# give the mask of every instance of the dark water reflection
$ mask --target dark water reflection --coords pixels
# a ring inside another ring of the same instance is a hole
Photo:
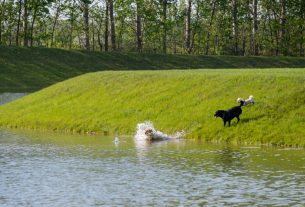
[[[0,135],[0,206],[136,206],[280,206],[305,206],[305,150],[301,149],[258,148],[240,147],[224,145],[209,145],[195,141],[188,140],[157,142],[158,143],[135,142],[132,137],[120,137],[120,143],[114,144],[114,137],[87,136],[21,132],[10,132],[1,130]]]

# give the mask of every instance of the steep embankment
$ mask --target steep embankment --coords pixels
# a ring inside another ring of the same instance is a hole
[[[192,70],[150,71],[132,71],[100,72],[86,74],[54,85],[16,101],[0,107],[0,125],[4,126],[13,127],[79,132],[95,132],[103,134],[134,134],[137,123],[147,120],[153,121],[157,129],[170,133],[183,129],[187,132],[189,137],[213,141],[255,143],[270,143],[305,146],[305,70],[291,69],[241,70]],[[239,125],[234,119],[231,127],[223,127],[222,121],[213,117],[214,112],[218,109],[227,109],[236,105],[236,98],[240,96],[245,98],[252,94],[255,98],[255,105],[243,107],[243,112]]]
[[[224,68],[293,68],[305,68],[305,58],[283,57],[245,57],[223,56],[208,56],[186,55],[139,54],[135,53],[109,53],[93,52],[73,50],[69,51],[60,49],[11,47],[0,46],[0,90],[5,92],[12,91],[20,92],[27,91],[34,91],[75,76],[89,72],[108,70],[145,70],[150,69],[154,70],[173,69]]]

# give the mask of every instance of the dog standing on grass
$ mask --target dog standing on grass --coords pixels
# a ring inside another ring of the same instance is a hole
[[[236,117],[238,121],[237,120],[237,124],[240,120],[239,116],[243,113],[242,112],[241,106],[243,105],[243,101],[242,103],[241,101],[240,106],[236,106],[228,110],[217,110],[214,115],[215,118],[219,117],[223,119],[224,125],[225,127],[227,122],[228,122],[228,126],[230,127],[231,120]]]
[[[251,104],[254,104],[254,96],[252,95],[250,95],[248,99],[245,100],[239,97],[237,100],[237,102],[244,106]]]

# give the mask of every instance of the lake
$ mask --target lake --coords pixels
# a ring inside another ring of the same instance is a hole
[[[67,207],[72,206],[305,206],[305,149],[275,148],[260,146],[213,145],[197,140],[181,140],[154,142],[153,143],[137,141],[132,136],[119,136],[120,142],[114,142],[114,137],[79,135],[71,135],[56,133],[34,132],[23,130],[16,130],[0,129],[0,206],[63,206]]]
[[[10,102],[17,99],[22,97],[28,94],[29,93],[24,92],[22,93],[0,93],[0,105],[2,105]]]

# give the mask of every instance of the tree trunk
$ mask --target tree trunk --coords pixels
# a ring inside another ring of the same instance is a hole
[[[44,24],[44,36],[47,36],[48,34],[48,29],[45,21]],[[48,39],[43,42],[45,42],[45,46],[48,47],[49,47],[49,40]]]
[[[193,30],[192,35],[191,41],[191,45],[189,50],[189,54],[191,54],[194,47],[195,40],[196,30],[198,26],[199,18],[200,18],[199,11],[200,9],[198,4],[196,11],[196,19]]]
[[[213,1],[213,6],[211,16],[209,23],[208,33],[207,35],[206,46],[205,51],[205,55],[209,55],[210,41],[210,32],[214,18],[215,11],[216,7],[216,0]]]
[[[275,54],[277,57],[279,53],[279,33],[277,28],[274,29],[275,31],[274,30],[275,36],[276,47]],[[274,19],[276,23],[278,22],[277,15],[275,11],[273,9],[272,13],[273,12]],[[269,22],[270,28],[271,32],[272,31],[271,24],[271,19],[269,16],[270,24]]]
[[[137,50],[138,52],[142,52],[142,23],[140,11],[140,1],[138,0],[135,2],[137,3],[136,8],[137,6],[136,11],[136,32],[137,46]]]
[[[32,18],[31,28],[30,43],[31,48],[33,45],[33,40],[34,26],[37,14],[38,7],[38,3],[36,2],[35,4],[33,17]]]
[[[245,56],[246,52],[246,33],[245,35],[246,31],[244,30],[246,30],[243,26],[242,31],[242,56]]]
[[[188,0],[188,2],[186,12],[186,26],[185,30],[186,29],[185,33],[187,34],[185,34],[186,40],[186,49],[187,53],[190,53],[191,51],[191,24],[190,26],[191,22],[191,14],[192,0]]]
[[[237,0],[233,0],[233,13],[232,11],[233,19],[233,27],[234,43],[234,51],[235,55],[238,55],[238,40],[239,36],[238,31],[238,19],[237,14],[238,16],[238,12],[237,8],[238,8],[237,4]]]
[[[105,27],[104,40],[105,44],[104,42],[105,51],[108,51],[109,47],[108,41],[109,33],[109,4],[108,0],[106,2],[106,7],[105,22]]]
[[[90,46],[89,33],[89,7],[88,3],[84,2],[84,9],[83,7],[84,13],[83,12],[84,18],[84,24],[85,40],[85,46],[86,50],[90,50]]]
[[[220,44],[219,37],[216,33],[214,40],[214,48],[213,49],[215,55],[215,53],[219,55],[220,54],[219,51]]]
[[[75,19],[74,14],[74,9],[73,9],[75,6],[75,2],[76,4],[75,0],[73,0],[73,6],[72,11],[70,17],[71,21],[70,19],[70,25],[69,40],[69,49],[70,49],[72,48],[73,38],[74,22],[74,17]]]
[[[55,31],[55,30],[59,16],[60,12],[60,9],[61,1],[59,1],[59,4],[56,10],[56,11],[55,17],[52,29],[51,38],[51,47],[55,46],[54,45]]]
[[[162,38],[162,49],[163,53],[167,54],[167,0],[162,0],[162,24],[163,28],[161,29],[163,29]]]
[[[201,54],[201,32],[200,30],[198,34],[197,45],[197,55]]]
[[[98,34],[98,44],[101,52],[103,50],[103,46],[101,38],[102,34],[101,36],[102,21],[99,23]]]
[[[73,33],[74,21],[72,18],[70,25],[70,30],[69,34],[70,32],[69,37],[69,49],[73,48],[72,47],[73,37]]]
[[[19,4],[18,15],[17,27],[16,36],[16,45],[19,46],[19,38],[20,26],[21,20],[22,6],[22,0],[19,0]]]
[[[9,46],[13,45],[12,44],[13,34],[12,33],[12,29],[10,26],[9,32],[10,36],[9,34]]]
[[[79,29],[78,28],[77,32],[79,44],[79,48],[82,48],[82,44],[81,37]]]
[[[304,41],[304,29],[301,25],[300,34],[301,38],[300,42],[300,46],[299,55],[300,57],[304,56],[304,47],[303,49]]]
[[[281,44],[281,50],[283,55],[287,55],[288,51],[287,45],[286,42],[286,0],[281,0],[281,13],[280,22],[281,28],[280,32]]]
[[[0,44],[2,44],[2,19],[4,14],[5,0],[2,2],[0,14]]]
[[[113,10],[113,0],[109,0],[109,13],[110,17],[111,31],[111,42],[112,50],[115,51],[116,49],[116,42],[115,27],[114,17]]]
[[[123,43],[123,35],[125,26],[125,22],[123,21],[122,20],[120,27],[121,28],[117,36],[117,42],[116,40],[117,44],[117,50],[121,50]],[[135,30],[134,32],[136,32]]]
[[[94,24],[94,19],[92,16],[92,22],[91,20],[92,24],[92,50],[95,51],[95,32],[94,27],[95,29]]]
[[[28,31],[28,9],[27,0],[24,0],[24,46],[27,47],[28,45],[28,34],[26,33],[28,33],[27,29]]]
[[[177,48],[176,33],[176,27],[174,27],[173,30],[173,53],[176,54],[177,52]]]
[[[253,26],[252,30],[253,36],[253,47],[254,51],[253,52],[255,56],[259,55],[258,46],[257,36],[258,26],[258,18],[257,20],[258,15],[257,11],[258,5],[258,0],[253,0]]]
[[[299,28],[300,30],[300,47],[299,54],[301,57],[304,56],[304,36],[305,38],[304,30],[305,14],[305,1],[302,1],[302,5],[300,7],[300,19],[301,19]]]

